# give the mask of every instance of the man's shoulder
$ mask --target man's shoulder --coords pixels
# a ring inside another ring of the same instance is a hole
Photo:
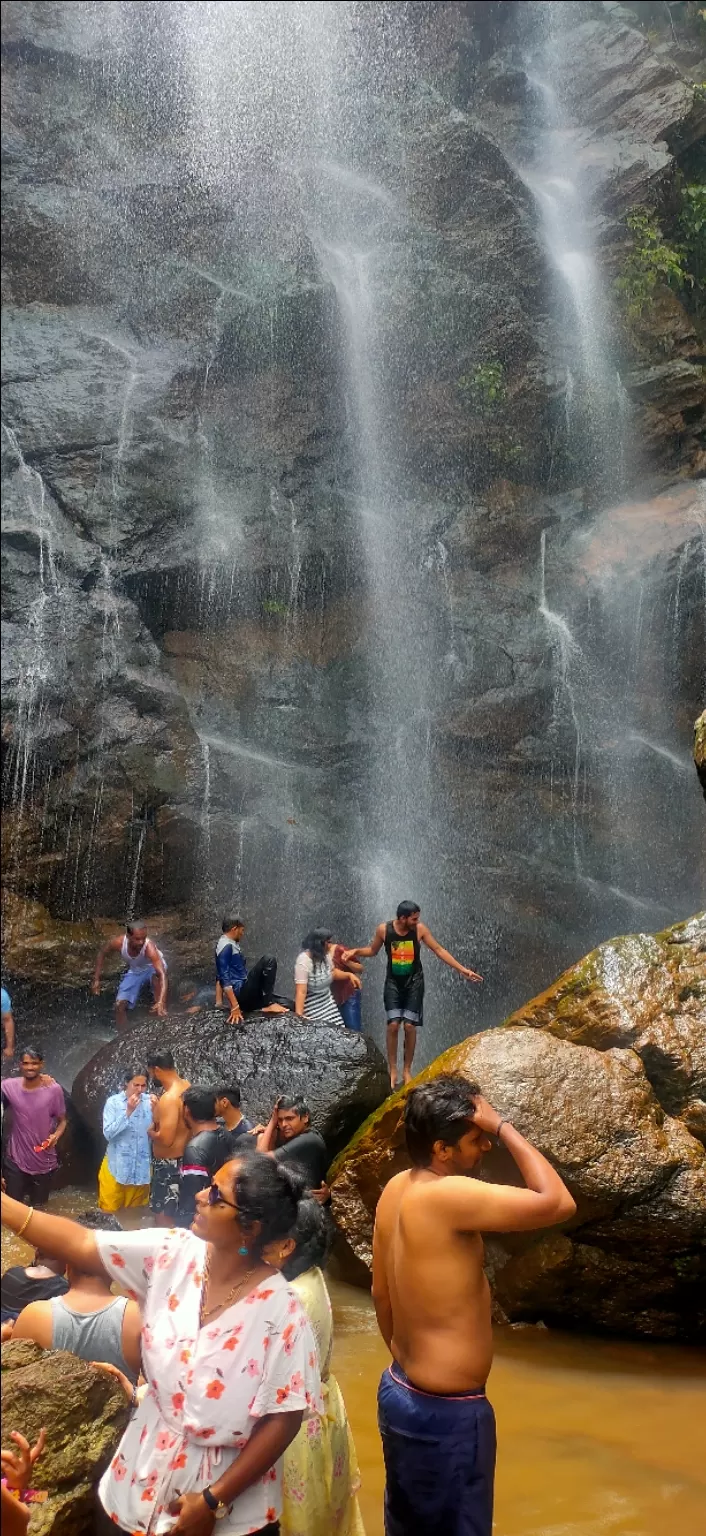
[[[11,1101],[16,1093],[21,1081],[18,1077],[9,1077],[2,1080],[1,1090],[4,1097]]]

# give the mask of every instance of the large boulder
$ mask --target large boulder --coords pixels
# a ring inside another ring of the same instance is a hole
[[[444,1053],[415,1080],[419,1084],[449,1070],[464,1073],[547,1156],[565,1180],[577,1204],[576,1216],[564,1229],[494,1238],[487,1241],[487,1262],[499,1318],[537,1319],[663,1338],[696,1338],[706,1335],[706,1156],[700,1139],[704,1010],[703,920],[696,919],[656,938],[639,934],[603,946],[502,1027],[468,1039]],[[360,1280],[370,1266],[373,1216],[379,1194],[389,1178],[407,1165],[402,1121],[408,1089],[402,1089],[365,1124],[332,1169],[333,1211],[343,1239],[340,1251],[351,1278]],[[506,1151],[494,1150],[485,1161],[483,1176],[493,1182],[518,1182],[514,1165]]]
[[[334,1026],[300,1022],[292,1016],[251,1015],[242,1027],[229,1026],[222,1014],[215,1011],[188,1018],[174,1017],[158,1023],[151,1018],[103,1047],[81,1071],[72,1086],[72,1101],[95,1135],[100,1135],[103,1107],[108,1096],[120,1088],[124,1071],[134,1063],[144,1064],[148,1052],[156,1046],[172,1050],[180,1072],[196,1084],[238,1083],[242,1086],[245,1110],[252,1119],[267,1121],[279,1093],[303,1094],[309,1103],[313,1126],[321,1132],[332,1155],[338,1152],[365,1118],[381,1104],[390,1088],[383,1057],[371,1038]]]
[[[64,1351],[44,1351],[25,1339],[2,1346],[2,1407],[4,1440],[8,1443],[12,1430],[22,1432],[33,1445],[43,1425],[47,1430],[47,1447],[32,1473],[32,1486],[49,1494],[45,1503],[32,1507],[31,1536],[92,1536],[95,1528],[95,1484],[111,1458],[130,1414],[123,1388],[112,1376]]]

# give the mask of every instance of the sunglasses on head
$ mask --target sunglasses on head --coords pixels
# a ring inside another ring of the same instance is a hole
[[[237,1206],[232,1202],[226,1199],[221,1192],[220,1188],[212,1181],[208,1191],[208,1205],[212,1207],[221,1204],[237,1211]]]

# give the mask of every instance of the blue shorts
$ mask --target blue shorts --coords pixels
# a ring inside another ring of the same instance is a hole
[[[386,1469],[385,1512],[385,1536],[492,1536],[496,1436],[494,1412],[484,1392],[443,1396],[425,1392],[415,1388],[395,1361],[382,1375],[378,1393],[378,1419]]]
[[[134,1008],[137,1002],[143,986],[148,983],[158,974],[154,966],[150,965],[139,971],[127,970],[120,981],[116,996],[116,1001],[126,1001],[130,1009]],[[166,962],[163,969],[167,970]]]

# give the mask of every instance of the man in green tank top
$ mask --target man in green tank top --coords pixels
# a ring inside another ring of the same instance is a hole
[[[343,962],[376,955],[384,946],[387,957],[387,968],[384,987],[384,1001],[387,1025],[387,1052],[392,1090],[398,1086],[398,1044],[400,1025],[404,1025],[404,1052],[403,1079],[406,1084],[411,1080],[417,1030],[423,1023],[424,976],[419,947],[423,942],[437,957],[469,981],[480,982],[484,980],[478,973],[456,960],[431,934],[428,928],[420,920],[420,907],[412,901],[403,901],[398,906],[395,920],[377,925],[374,937],[369,945],[344,951]]]

